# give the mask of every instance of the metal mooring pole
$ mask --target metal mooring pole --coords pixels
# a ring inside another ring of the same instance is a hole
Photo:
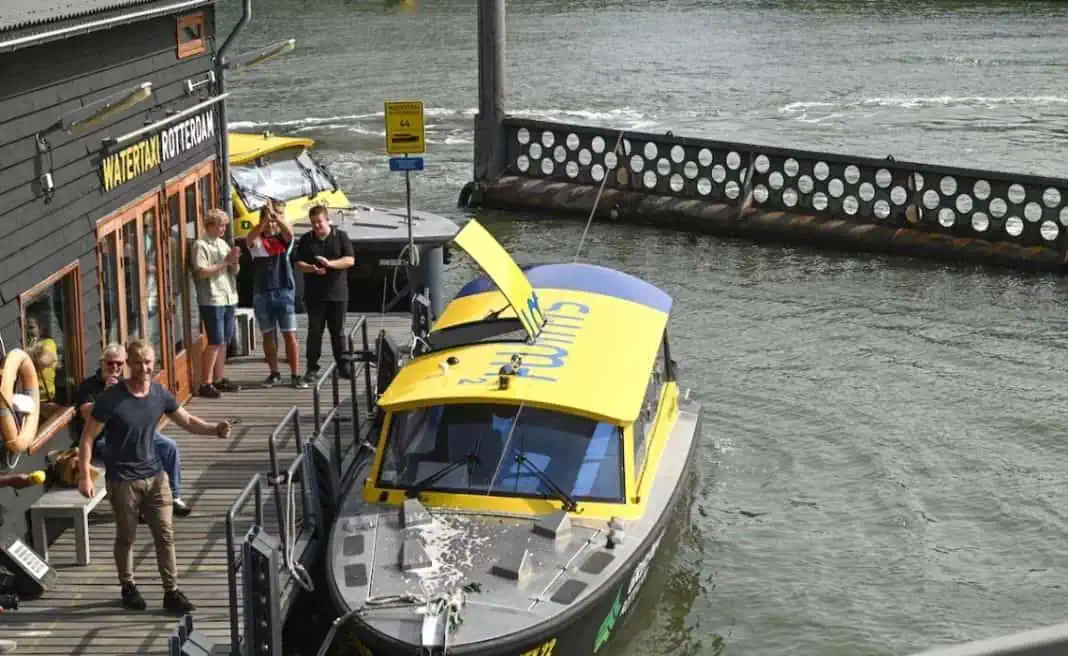
[[[218,130],[220,160],[217,164],[218,198],[218,207],[224,210],[229,216],[233,215],[230,174],[226,103],[225,98],[219,105],[218,110],[219,130]],[[252,14],[252,0],[244,0],[242,15],[233,29],[216,52],[213,63],[216,79],[216,89],[218,94],[225,92],[226,56],[230,47],[238,35],[248,23]],[[230,232],[228,236],[232,243],[233,227],[232,222],[228,228]]]
[[[474,171],[474,182],[481,182],[495,179],[504,171],[506,156],[506,139],[503,121],[505,116],[504,103],[505,49],[505,0],[478,0],[478,52],[479,98],[478,114],[475,120]]]

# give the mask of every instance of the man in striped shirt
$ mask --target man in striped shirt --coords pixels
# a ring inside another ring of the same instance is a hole
[[[279,371],[277,333],[281,333],[284,339],[291,376],[291,385],[298,389],[308,388],[308,384],[299,374],[299,363],[295,306],[295,284],[292,266],[288,256],[293,237],[291,229],[284,219],[284,203],[277,201],[268,201],[262,208],[259,223],[249,232],[247,239],[254,269],[253,303],[257,322],[262,330],[264,352],[270,368],[270,374],[264,382],[264,387],[272,387],[281,381],[281,375]]]

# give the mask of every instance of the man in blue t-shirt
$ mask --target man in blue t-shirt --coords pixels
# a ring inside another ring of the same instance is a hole
[[[229,421],[210,424],[188,413],[165,388],[153,381],[155,354],[151,343],[135,339],[127,347],[124,355],[130,371],[129,377],[109,387],[98,396],[83,429],[79,449],[80,480],[79,491],[91,499],[96,493],[90,465],[95,438],[103,432],[107,495],[115,515],[116,527],[114,553],[124,608],[143,611],[147,605],[135,585],[132,549],[136,536],[139,515],[143,516],[153,534],[157,561],[164,590],[163,606],[168,612],[185,614],[196,608],[178,588],[173,528],[173,498],[166,473],[154,447],[156,427],[163,414],[187,431],[197,434],[228,438],[231,427]]]
[[[101,367],[94,374],[83,381],[75,394],[74,405],[76,412],[70,424],[75,448],[80,440],[84,427],[85,420],[91,413],[96,397],[121,379],[125,360],[125,350],[121,344],[113,343],[107,345],[102,352],[100,360]],[[178,445],[174,440],[157,432],[154,439],[154,447],[168,477],[173,499],[174,515],[187,516],[191,511],[190,506],[183,501],[180,494],[181,476],[181,460]],[[94,446],[94,457],[103,452],[104,441],[98,438]]]

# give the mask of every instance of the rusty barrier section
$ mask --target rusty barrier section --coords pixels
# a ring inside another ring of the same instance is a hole
[[[763,241],[785,241],[840,248],[919,255],[1058,272],[1064,268],[1068,243],[1068,180],[913,163],[700,139],[514,118],[505,120],[507,139],[507,169],[497,180],[470,184],[461,192],[461,205],[506,209],[543,211],[587,217],[597,202],[597,218]]]

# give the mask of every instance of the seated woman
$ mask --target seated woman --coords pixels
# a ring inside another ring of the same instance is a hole
[[[40,387],[40,400],[42,404],[54,403],[56,399],[56,391],[55,382],[58,359],[58,348],[55,340],[44,333],[42,320],[35,314],[28,314],[25,326],[25,349],[37,368]]]
[[[75,396],[75,404],[76,412],[71,424],[73,441],[76,447],[79,442],[86,418],[90,416],[96,396],[121,378],[126,359],[126,351],[122,345],[113,343],[106,346],[101,355],[99,369],[81,384]],[[191,507],[183,501],[180,495],[181,467],[179,452],[175,441],[157,432],[154,439],[154,446],[156,454],[168,476],[173,498],[173,509],[176,516],[187,516],[191,511]],[[103,443],[103,440],[99,436],[94,444],[94,460]]]

